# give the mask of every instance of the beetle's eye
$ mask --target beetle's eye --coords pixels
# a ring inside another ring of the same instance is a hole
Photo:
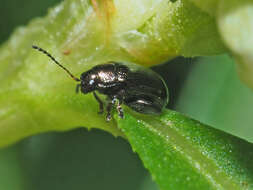
[[[90,80],[89,83],[89,85],[93,85],[95,81],[94,80]]]

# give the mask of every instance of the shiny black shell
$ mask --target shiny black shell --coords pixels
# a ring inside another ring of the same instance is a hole
[[[166,85],[162,78],[157,74],[151,70],[144,68],[140,66],[129,64],[125,64],[114,62],[110,62],[108,63],[96,66],[89,70],[83,73],[80,78],[81,82],[80,86],[81,92],[85,94],[91,92],[96,91],[102,94],[107,95],[110,100],[118,99],[122,103],[126,105],[137,112],[148,114],[160,114],[164,107],[167,105],[169,97],[168,90]]]

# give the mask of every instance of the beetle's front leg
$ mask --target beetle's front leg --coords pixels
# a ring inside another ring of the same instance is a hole
[[[115,103],[113,100],[109,102],[106,108],[107,113],[106,118],[107,121],[110,121],[111,119],[111,112],[113,107]]]
[[[125,117],[124,116],[123,110],[121,106],[122,102],[122,99],[118,99],[117,106],[116,106],[118,113],[119,117],[121,118]]]
[[[124,113],[122,108],[121,105],[123,103],[124,97],[125,92],[123,88],[122,90],[119,91],[115,97],[115,99],[119,100],[117,102],[117,106],[116,107],[119,117],[122,118],[124,117]]]
[[[94,91],[93,94],[95,98],[99,104],[99,112],[97,113],[102,114],[104,110],[104,106],[102,101]]]

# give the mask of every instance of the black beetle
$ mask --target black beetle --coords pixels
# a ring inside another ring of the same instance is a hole
[[[137,112],[145,114],[160,114],[168,102],[168,90],[166,85],[162,78],[157,74],[151,70],[136,65],[128,64],[130,65],[114,62],[112,61],[105,64],[98,65],[83,73],[81,75],[80,79],[76,77],[68,70],[63,66],[51,55],[43,49],[37,46],[31,46],[35,49],[42,52],[52,59],[52,60],[69,74],[75,81],[80,82],[76,88],[76,92],[80,91],[85,94],[92,92],[96,100],[98,101],[100,110],[99,113],[103,113],[104,109],[104,105],[102,101],[98,96],[95,91],[96,91],[107,96],[108,103],[106,107],[107,114],[106,119],[109,121],[111,118],[111,111],[115,104],[120,117],[123,118],[123,111],[120,105],[123,103]]]

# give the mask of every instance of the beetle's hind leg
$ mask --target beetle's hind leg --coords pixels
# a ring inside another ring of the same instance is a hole
[[[94,91],[93,94],[95,98],[99,104],[99,110],[98,114],[102,114],[104,111],[104,105],[102,101]]]

